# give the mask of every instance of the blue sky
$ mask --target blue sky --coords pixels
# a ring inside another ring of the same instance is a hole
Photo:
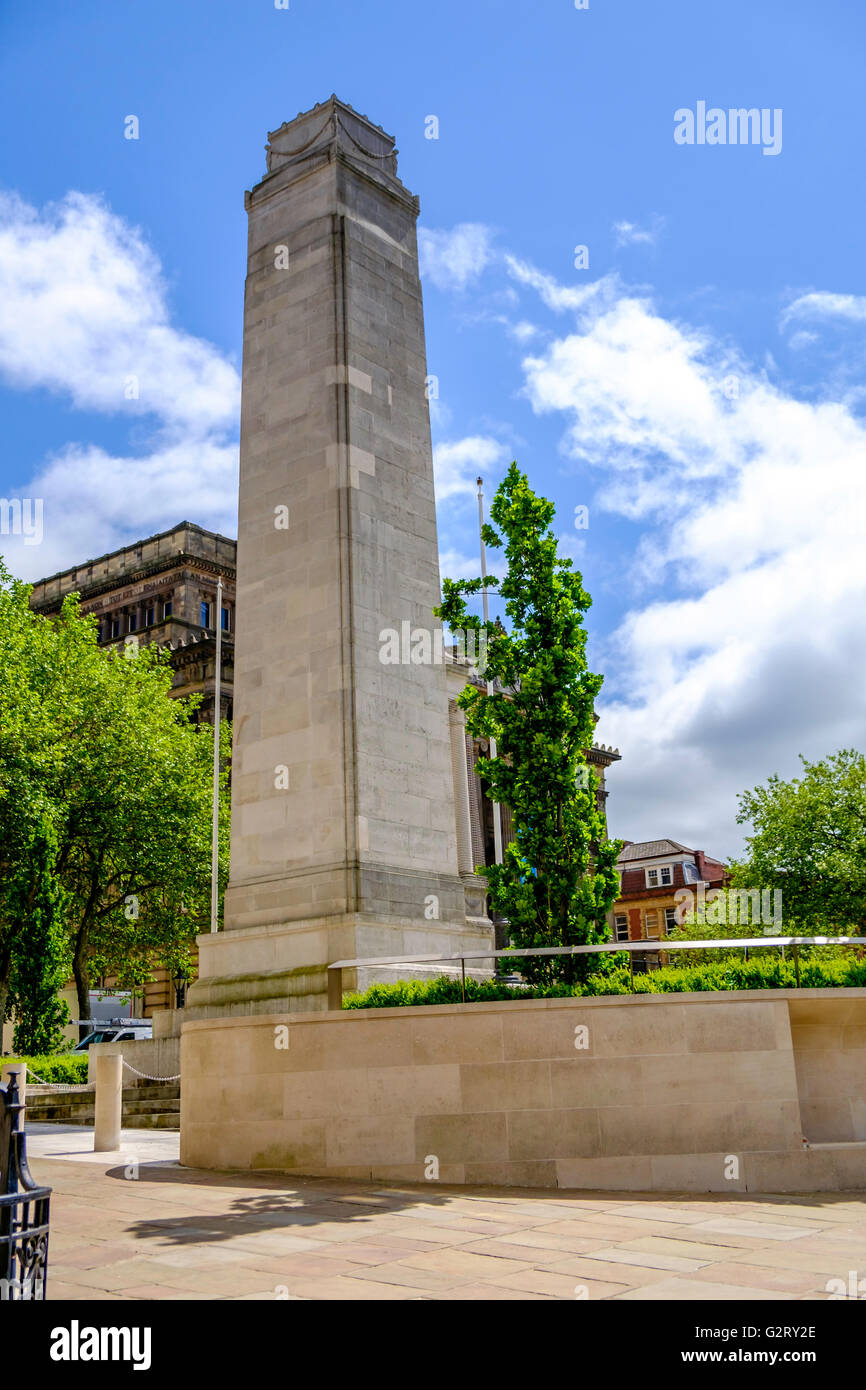
[[[400,177],[420,198],[429,369],[440,381],[432,411],[444,573],[475,572],[474,475],[482,467],[489,495],[512,456],[557,506],[557,529],[592,593],[590,657],[605,676],[598,736],[624,753],[610,776],[610,829],[632,840],[667,835],[722,856],[737,850],[736,792],[841,746],[863,746],[866,283],[863,265],[862,90],[866,12],[849,0],[731,0],[723,5],[560,0],[405,4],[293,0],[285,11],[264,0],[189,0],[29,5],[11,0],[0,16],[0,113],[8,138],[0,161],[0,495],[45,500],[43,542],[0,537],[14,572],[36,578],[187,518],[233,534],[245,231],[243,192],[263,175],[265,133],[334,92],[397,136]],[[675,111],[706,107],[781,110],[781,147],[675,143]],[[123,398],[130,371],[140,376],[139,400]],[[139,117],[140,139],[124,140],[124,118]],[[577,505],[589,506],[589,529],[574,529]],[[428,116],[439,118],[438,140],[424,138]],[[588,247],[588,268],[575,268],[575,246]]]

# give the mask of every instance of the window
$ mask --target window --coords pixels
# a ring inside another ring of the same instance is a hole
[[[145,609],[145,626],[153,625],[155,621],[155,609],[152,604]]]
[[[200,622],[202,627],[209,628],[211,624],[210,621],[210,609],[211,607],[208,601],[202,600],[200,604]]]
[[[672,866],[665,866],[660,868],[650,868],[646,870],[646,881],[647,887],[654,888],[661,886],[671,886],[673,879]]]
[[[223,631],[230,631],[230,610],[224,606],[221,610],[221,625]]]
[[[684,883],[696,883],[700,880],[696,864],[685,862],[682,867],[683,871]]]
[[[169,618],[172,614],[172,600],[168,599],[163,604],[163,619]]]
[[[615,914],[614,921],[615,939],[618,941],[627,941],[629,938],[628,919],[626,914]]]
[[[113,617],[110,621],[110,638],[112,639],[119,638],[121,634],[121,621],[119,617]]]
[[[128,629],[129,632],[135,632],[138,628],[138,612],[129,614]]]
[[[665,930],[668,935],[677,929],[678,924],[676,920],[676,908],[665,908]]]
[[[656,910],[649,910],[645,912],[645,933],[647,939],[658,939],[659,935],[658,914]]]

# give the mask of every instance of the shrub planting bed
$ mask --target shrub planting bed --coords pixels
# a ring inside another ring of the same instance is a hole
[[[797,983],[793,959],[780,960],[779,956],[754,955],[748,960],[739,954],[722,962],[669,966],[631,976],[628,965],[617,963],[608,973],[591,975],[584,983],[572,986],[560,983],[530,986],[510,985],[502,981],[479,981],[468,977],[465,982],[466,1002],[487,1002],[534,998],[678,992],[683,993],[788,988],[795,988]],[[365,992],[347,995],[342,1003],[345,1009],[360,1009],[461,1003],[462,997],[460,978],[442,976],[429,980],[409,980],[371,985]],[[866,960],[854,957],[851,952],[821,947],[821,956],[807,956],[803,950],[800,961],[800,983],[803,988],[866,987]]]
[[[0,1063],[25,1063],[28,1067],[28,1084],[38,1084],[42,1082],[57,1084],[85,1084],[87,1080],[88,1059],[86,1053],[24,1057],[9,1056],[0,1058]]]

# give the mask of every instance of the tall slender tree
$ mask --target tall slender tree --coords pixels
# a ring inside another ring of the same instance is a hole
[[[487,585],[498,585],[510,627],[483,622],[467,608],[466,598],[481,593],[485,580],[443,581],[443,602],[436,612],[452,631],[474,631],[480,650],[482,631],[486,640],[486,678],[494,684],[490,694],[470,683],[458,698],[471,734],[497,743],[497,758],[479,758],[478,771],[492,799],[511,808],[514,838],[505,850],[502,864],[477,869],[487,877],[492,909],[508,919],[513,944],[529,948],[597,944],[609,940],[606,917],[619,889],[615,864],[622,843],[608,839],[604,816],[597,805],[597,782],[584,753],[593,742],[594,704],[604,678],[587,670],[584,616],[592,602],[570,560],[559,556],[551,525],[555,510],[551,502],[535,494],[514,462],[494,498],[483,535],[486,546],[504,550],[507,571],[501,583],[488,576]],[[532,982],[580,982],[598,963],[598,957],[524,957],[520,963],[524,976]]]

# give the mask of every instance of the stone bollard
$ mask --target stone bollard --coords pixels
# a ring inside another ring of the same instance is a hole
[[[120,1149],[122,1108],[122,1074],[123,1062],[121,1050],[102,1052],[101,1047],[99,1053],[94,1057],[95,1101],[94,1152],[114,1152]]]
[[[21,1104],[25,1104],[26,1098],[27,1072],[26,1064],[17,1062],[4,1063],[0,1072],[0,1084],[6,1085],[12,1073],[17,1075],[19,1100]]]

